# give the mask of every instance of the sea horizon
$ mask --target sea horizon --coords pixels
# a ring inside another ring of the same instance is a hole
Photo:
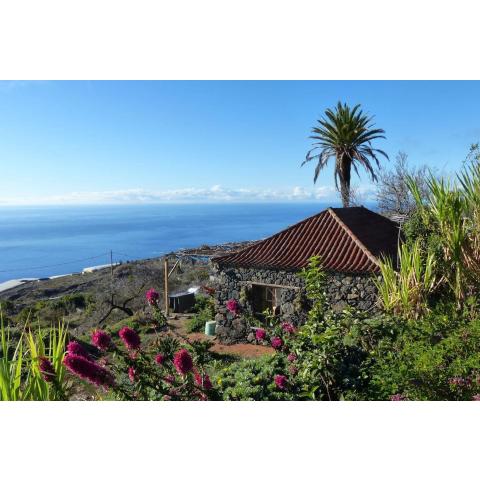
[[[110,251],[113,251],[113,262],[154,258],[185,248],[261,239],[269,236],[301,220],[330,207],[340,207],[339,201],[311,202],[248,202],[204,203],[173,203],[105,205],[70,205],[0,206],[0,283],[21,278],[42,278],[79,272],[88,267],[110,263]],[[365,204],[370,208],[375,208],[375,204]]]

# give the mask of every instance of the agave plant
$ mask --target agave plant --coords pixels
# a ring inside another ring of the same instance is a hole
[[[338,102],[334,110],[329,109],[325,110],[325,117],[318,120],[319,126],[313,128],[311,138],[315,140],[313,147],[307,154],[302,166],[309,161],[317,160],[314,176],[314,184],[317,180],[320,172],[328,163],[331,158],[335,159],[334,179],[337,190],[340,190],[343,206],[348,208],[350,201],[351,167],[358,174],[358,166],[361,165],[368,173],[373,181],[377,181],[372,159],[378,168],[380,164],[378,156],[381,155],[388,159],[388,155],[382,150],[373,148],[372,141],[386,138],[384,129],[374,128],[373,118],[363,113],[359,104],[351,108],[345,103]]]
[[[433,225],[438,234],[439,243],[442,251],[442,262],[438,264],[441,270],[437,273],[442,276],[442,281],[446,283],[453,294],[457,303],[460,307],[467,297],[478,290],[480,270],[480,231],[479,227],[480,213],[480,165],[477,164],[463,170],[457,177],[458,182],[437,179],[432,176],[427,180],[429,193],[426,199],[422,200],[417,186],[413,180],[409,179],[409,186],[416,201],[418,210],[425,224]]]
[[[383,259],[380,263],[382,278],[377,284],[380,300],[384,309],[389,312],[410,318],[416,318],[429,310],[429,298],[438,286],[439,281],[436,275],[436,266],[434,253],[429,251],[424,259],[419,241],[417,240],[412,247],[406,244],[400,245],[398,254],[400,267],[398,271],[394,268],[391,258]]]
[[[22,400],[24,395],[21,386],[23,362],[23,346],[22,335],[12,349],[11,342],[10,330],[5,328],[2,315],[0,311],[0,345],[1,349],[0,356],[0,400],[5,400],[9,401],[16,400]]]

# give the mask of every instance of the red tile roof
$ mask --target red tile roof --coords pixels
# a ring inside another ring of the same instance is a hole
[[[321,258],[323,268],[330,271],[357,273],[379,273],[377,258],[383,255],[391,256],[395,261],[399,235],[399,224],[363,207],[351,207],[349,208],[329,208],[253,245],[236,252],[214,257],[213,261],[221,266],[232,266],[297,270],[306,266],[310,257],[317,255]]]

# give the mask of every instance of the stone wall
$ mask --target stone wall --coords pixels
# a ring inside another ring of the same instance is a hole
[[[262,284],[279,286],[281,296],[280,321],[289,321],[296,325],[301,324],[305,321],[309,305],[305,295],[304,281],[293,271],[247,268],[217,267],[215,275],[216,290],[215,297],[215,303],[217,327],[217,336],[222,342],[227,343],[246,341],[253,339],[252,330],[248,322],[248,317],[253,315],[251,294],[252,284]],[[377,300],[377,292],[372,275],[361,275],[338,273],[329,273],[327,279],[327,298],[331,308],[337,311],[343,310],[347,305],[364,310],[374,308]],[[235,299],[241,304],[243,315],[236,316],[228,311],[225,304],[228,299]]]

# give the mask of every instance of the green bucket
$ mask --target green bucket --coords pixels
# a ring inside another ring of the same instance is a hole
[[[215,335],[216,325],[216,321],[207,321],[205,325],[205,335],[209,336],[213,336]]]

